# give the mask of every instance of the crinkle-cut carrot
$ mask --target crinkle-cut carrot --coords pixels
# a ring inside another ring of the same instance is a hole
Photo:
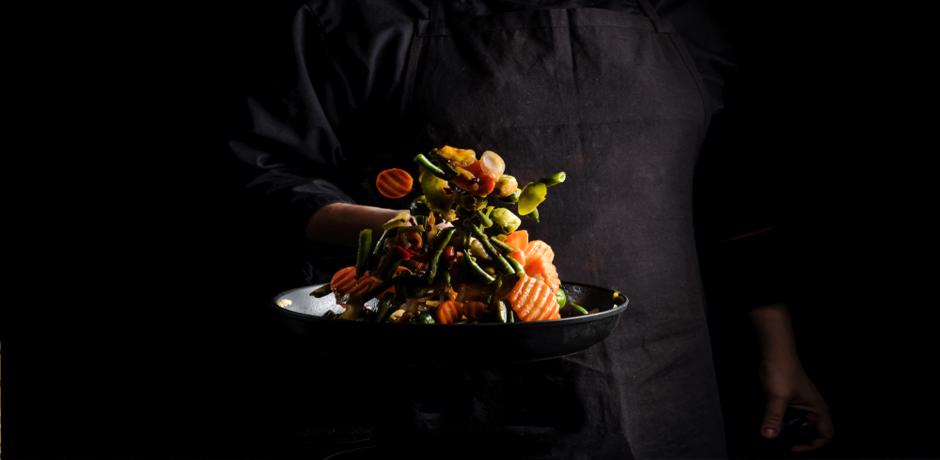
[[[459,320],[462,314],[462,306],[460,301],[448,300],[441,303],[437,308],[434,314],[436,320],[438,324],[451,324]]]
[[[530,261],[535,258],[546,258],[548,262],[553,262],[555,256],[551,247],[543,241],[539,240],[534,240],[529,242],[524,251],[526,260]]]
[[[380,194],[387,198],[394,199],[401,198],[410,193],[413,187],[413,178],[408,172],[397,168],[392,168],[381,171],[376,178],[376,186]]]
[[[528,260],[524,267],[527,275],[539,278],[547,284],[555,291],[560,287],[561,282],[555,266],[544,257],[537,257]]]
[[[357,282],[356,275],[356,266],[350,266],[338,270],[333,276],[330,283],[330,287],[337,295],[341,296],[347,294],[355,288]]]
[[[523,275],[510,292],[507,297],[517,318],[523,321],[534,321],[552,319],[558,315],[558,304],[555,298],[555,291],[546,283],[535,277]]]
[[[372,277],[367,271],[363,276],[358,279],[354,288],[349,293],[351,297],[356,297],[361,298],[376,288],[381,284],[381,280],[373,276]]]
[[[357,279],[355,275],[356,270],[354,266],[349,266],[337,271],[332,278],[330,284],[332,290],[338,296],[349,295],[352,297],[361,297],[376,288],[381,284],[381,280],[373,276],[367,271],[362,276]]]

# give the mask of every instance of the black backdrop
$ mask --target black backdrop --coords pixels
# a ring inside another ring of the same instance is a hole
[[[59,11],[61,20],[42,20],[20,49],[22,85],[11,86],[23,104],[12,130],[25,141],[11,144],[5,184],[11,218],[9,296],[2,318],[3,451],[7,458],[84,457],[258,458],[284,454],[304,443],[277,407],[304,390],[293,386],[280,365],[303,357],[284,353],[277,338],[268,333],[264,303],[272,290],[295,282],[267,256],[277,244],[263,246],[265,228],[253,225],[238,196],[238,165],[224,151],[225,134],[244,88],[264,75],[282,16],[291,6],[280,2],[205,4],[203,8],[159,6],[148,11]],[[895,83],[906,44],[894,45],[889,10],[728,0],[716,3],[739,49],[741,72],[730,96],[739,103],[725,121],[741,126],[733,163],[710,166],[721,171],[762,171],[727,182],[716,180],[702,204],[705,214],[735,212],[722,197],[730,193],[740,198],[734,206],[753,206],[735,190],[759,186],[784,210],[793,238],[788,268],[800,281],[792,287],[793,308],[803,362],[832,406],[838,437],[818,458],[940,457],[930,435],[935,422],[937,378],[928,375],[932,360],[929,272],[914,264],[929,262],[924,226],[932,208],[925,206],[917,168],[901,156],[909,148],[893,124],[911,114],[890,103],[905,92]],[[777,456],[754,438],[760,410],[753,358],[753,338],[742,315],[714,308],[712,321],[732,456]]]

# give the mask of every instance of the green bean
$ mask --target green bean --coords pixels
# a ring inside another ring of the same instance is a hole
[[[476,214],[484,228],[488,228],[492,226],[493,225],[493,221],[484,213],[480,210],[476,210]]]
[[[441,169],[437,166],[432,163],[424,154],[417,154],[413,160],[422,166],[427,170],[437,176],[446,179],[446,173]]]
[[[498,239],[493,236],[488,237],[494,246],[498,247],[507,255],[512,253],[516,251],[516,249],[502,241]]]
[[[389,254],[382,259],[374,275],[380,279],[384,280],[388,280],[402,262],[402,258],[393,256]]]
[[[566,179],[566,174],[563,170],[551,175],[544,178],[539,181],[549,187],[563,183]]]
[[[388,230],[384,230],[380,236],[380,237],[376,243],[374,250],[372,251],[372,255],[375,256],[379,253],[384,243],[388,233]]]
[[[566,307],[564,308],[568,308],[568,307],[572,308],[580,314],[578,315],[585,315],[589,314],[589,313],[586,309],[579,305],[573,302],[569,301],[568,300]]]
[[[512,265],[509,264],[500,252],[496,250],[485,233],[478,227],[474,225],[470,225],[471,231],[483,245],[486,250],[491,256],[502,271],[507,274],[515,274],[516,272]]]
[[[427,222],[428,218],[428,216],[422,215],[413,215],[414,218],[417,226],[424,228]]]
[[[434,160],[438,160],[434,164],[439,165],[443,168],[445,174],[449,177],[453,177],[459,175],[459,173],[455,167],[445,158],[436,153],[436,150],[432,150],[429,154]]]
[[[479,266],[469,251],[465,249],[464,254],[464,258],[467,263],[470,267],[472,272],[476,275],[483,281],[487,284],[489,284],[495,281],[494,277],[490,275]]]
[[[369,257],[372,247],[371,248],[372,238],[372,230],[368,228],[361,230],[359,236],[356,267],[356,278],[361,277],[364,272],[369,259]]]
[[[555,297],[560,309],[562,309],[566,306],[567,302],[567,296],[563,288],[559,287],[556,292]]]
[[[497,303],[497,311],[498,319],[503,323],[508,323],[508,308],[503,300]]]
[[[309,295],[314,297],[319,298],[323,297],[331,293],[332,289],[329,282],[314,290]]]
[[[518,276],[526,273],[521,263],[513,257],[508,256],[504,258],[513,268]]]
[[[428,284],[431,284],[436,276],[439,264],[439,260],[444,249],[449,243],[456,229],[452,227],[445,230],[443,234],[439,236],[441,242],[435,250],[431,260],[428,280]]]
[[[378,306],[377,311],[375,318],[375,322],[380,323],[384,322],[385,317],[389,314],[391,309],[392,303],[391,299],[385,299],[380,302]]]

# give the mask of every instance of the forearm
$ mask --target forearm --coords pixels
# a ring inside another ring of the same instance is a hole
[[[757,332],[762,358],[766,361],[772,361],[779,362],[783,360],[795,363],[799,362],[791,319],[787,307],[782,304],[774,304],[755,308],[749,314]]]
[[[391,209],[345,203],[334,203],[323,207],[314,214],[308,222],[306,232],[307,239],[312,242],[332,244],[355,245],[360,231],[365,228],[372,228],[375,232],[380,232],[384,223],[401,211]]]

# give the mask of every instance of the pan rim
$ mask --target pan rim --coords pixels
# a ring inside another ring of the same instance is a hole
[[[279,293],[273,297],[271,304],[275,309],[291,317],[313,322],[318,322],[338,324],[365,324],[374,327],[388,327],[396,329],[417,328],[426,330],[431,329],[490,328],[516,328],[560,326],[594,322],[613,316],[618,316],[624,312],[629,305],[629,298],[621,293],[624,300],[621,304],[616,304],[608,310],[581,316],[539,321],[507,323],[489,323],[439,324],[415,324],[375,323],[360,321],[348,321],[325,319],[320,317],[298,312],[280,306],[277,302],[289,293],[302,289],[315,289],[327,283],[320,283],[312,285],[292,288]],[[620,292],[613,289],[601,287],[590,284],[572,281],[562,281],[562,285],[568,285],[613,292]]]

